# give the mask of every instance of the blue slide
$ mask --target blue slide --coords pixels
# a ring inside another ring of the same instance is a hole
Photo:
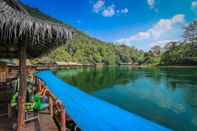
[[[75,123],[79,126],[81,130],[86,131],[169,131],[170,129],[161,126],[134,114],[128,112],[116,106],[94,97],[89,95],[86,93],[70,85],[59,79],[50,71],[41,71],[43,72],[38,72],[35,76],[44,82],[44,83],[50,92],[60,100],[64,105],[66,111],[70,118],[75,121]]]

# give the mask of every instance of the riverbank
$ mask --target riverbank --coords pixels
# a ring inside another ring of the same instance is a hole
[[[134,67],[147,68],[157,67],[162,68],[197,68],[197,65],[135,65],[131,67]],[[130,66],[129,64],[128,66]]]
[[[172,66],[160,66],[158,67],[167,68],[197,68],[196,64],[195,66],[184,66],[178,65],[174,65]]]

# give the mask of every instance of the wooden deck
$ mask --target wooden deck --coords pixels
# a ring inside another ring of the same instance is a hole
[[[13,131],[12,128],[12,124],[11,126],[12,121],[11,123],[7,116],[3,116],[1,117],[0,118],[0,131]]]
[[[15,119],[16,118],[8,119],[7,113],[8,111],[8,102],[10,101],[9,96],[10,96],[10,92],[7,88],[6,90],[1,90],[0,93],[0,131],[12,131],[12,123]]]
[[[26,124],[24,130],[25,131],[59,131],[54,121],[49,114],[45,114],[41,113],[39,116],[39,120],[35,120],[31,122],[27,123]],[[2,116],[4,117],[0,117],[0,131],[13,131],[14,121],[16,122],[16,118],[12,119],[8,119],[8,117],[6,116]]]
[[[45,130],[41,130],[39,125],[39,121],[37,120],[30,122],[25,125],[25,127],[24,131],[43,131]]]
[[[39,123],[41,131],[59,131],[54,121],[51,117],[50,114],[42,113],[41,112],[39,116],[40,120],[40,123]]]
[[[9,119],[7,115],[6,114],[8,111],[8,102],[10,101],[9,98],[9,90],[4,90],[0,91],[0,131],[13,131],[14,127],[16,127],[17,118],[13,113],[13,117]],[[55,123],[55,122],[48,112],[50,112],[47,110],[43,113],[39,113],[39,120],[35,120],[28,123],[26,123],[24,130],[25,131],[58,131],[58,129]]]
[[[23,131],[59,131],[53,119],[52,117],[51,119],[50,113],[49,115],[46,111],[43,113],[39,113],[39,120],[36,120],[26,124],[25,130]]]

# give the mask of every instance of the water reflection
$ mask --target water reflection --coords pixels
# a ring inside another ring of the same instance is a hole
[[[122,85],[126,84],[130,81],[133,81],[137,79],[138,78],[138,74],[133,72],[132,74],[131,71],[133,71],[129,68],[121,68],[121,70],[118,70],[117,66],[115,69],[115,67],[113,68],[102,68],[96,69],[92,68],[86,69],[74,69],[66,71],[58,71],[57,74],[59,77],[67,82],[72,84],[76,86],[81,88],[81,89],[90,93],[105,88],[109,88],[114,85],[118,84],[122,84]]]
[[[148,68],[144,69],[132,68],[104,68],[99,70],[95,69],[85,69],[65,71],[65,72],[59,70],[58,75],[67,82],[74,85],[91,94],[99,98],[103,99],[120,107],[131,112],[139,115],[175,130],[182,130],[184,131],[197,130],[197,69],[179,68]],[[74,72],[76,73],[69,73]]]

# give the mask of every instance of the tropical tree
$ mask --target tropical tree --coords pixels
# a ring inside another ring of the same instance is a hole
[[[186,27],[184,33],[184,37],[187,42],[193,42],[191,43],[196,42],[197,42],[197,21],[193,21],[190,25],[189,23],[189,26]]]

